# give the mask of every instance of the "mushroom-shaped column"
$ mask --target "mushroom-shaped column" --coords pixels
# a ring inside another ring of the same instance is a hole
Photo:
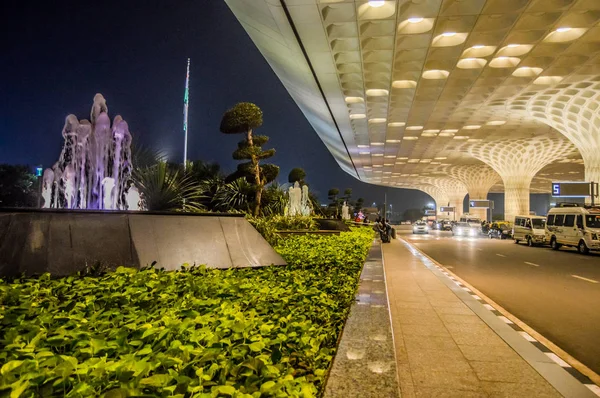
[[[486,164],[480,164],[478,165],[464,165],[450,166],[446,171],[450,176],[462,182],[467,188],[470,200],[475,200],[479,199],[486,200],[490,189],[502,179],[496,171]],[[470,213],[475,215],[485,221],[488,217],[488,213],[486,209],[480,208],[470,209]]]
[[[554,137],[542,136],[529,139],[494,141],[486,143],[481,143],[463,148],[474,157],[490,165],[502,178],[505,190],[505,219],[512,222],[515,216],[523,214],[529,214],[530,208],[530,185],[533,178],[544,166],[573,154],[576,150],[572,143],[560,136]]]
[[[457,220],[463,213],[463,209],[464,199],[468,191],[464,183],[454,178],[443,177],[427,179],[427,182],[443,190],[447,195],[449,200],[450,206],[455,208],[455,216]]]
[[[570,140],[580,152],[585,164],[585,181],[600,182],[600,106],[600,82],[591,80],[561,85],[537,92],[528,92],[515,98],[507,106],[509,111],[523,113],[554,128]]]
[[[436,206],[436,212],[438,219],[448,218],[447,214],[439,212],[442,206],[448,206],[450,202],[448,196],[445,191],[438,187],[433,185],[427,184],[415,184],[413,188],[426,193],[432,197],[435,202]]]

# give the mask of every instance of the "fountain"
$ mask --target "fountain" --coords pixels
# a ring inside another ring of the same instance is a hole
[[[51,169],[44,170],[42,193],[43,203],[42,208],[69,209],[139,210],[138,203],[128,203],[128,198],[140,200],[138,195],[128,195],[132,183],[131,178],[132,167],[131,150],[132,137],[126,121],[119,115],[115,117],[111,126],[105,98],[100,94],[95,94],[89,120],[80,120],[74,115],[68,115],[62,132],[64,143],[59,159]]]
[[[255,267],[286,263],[241,214],[198,213],[135,211],[143,209],[143,196],[133,183],[132,176],[131,136],[127,123],[119,116],[115,117],[111,125],[105,98],[100,94],[95,95],[90,120],[80,120],[74,115],[68,115],[62,132],[64,142],[59,159],[52,167],[45,170],[42,177],[43,209],[12,209],[0,208],[0,276],[37,275],[47,272],[55,276],[70,275],[93,268],[112,269],[118,266],[143,267],[156,262],[167,270],[179,269],[182,264],[203,264],[212,268]],[[299,195],[299,204],[304,203]]]

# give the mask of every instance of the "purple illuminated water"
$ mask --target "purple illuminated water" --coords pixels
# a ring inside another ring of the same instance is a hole
[[[58,161],[50,168],[43,171],[42,208],[139,210],[139,195],[136,189],[132,187],[131,174],[132,170],[131,147],[132,138],[126,122],[118,114],[111,125],[105,98],[100,94],[95,94],[90,120],[78,120],[75,115],[68,115],[62,133],[65,141]]]

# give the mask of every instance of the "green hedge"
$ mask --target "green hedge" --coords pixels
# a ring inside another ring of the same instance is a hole
[[[177,272],[168,272],[152,269],[138,271],[124,268],[102,277],[72,277],[52,280],[47,274],[40,278],[0,283],[0,396],[22,397],[143,396],[215,397],[311,397],[319,395],[334,354],[338,337],[356,292],[358,277],[372,238],[372,231],[365,229],[327,237],[299,236],[286,239],[276,248],[288,262],[289,266],[222,270],[195,268]]]
[[[318,225],[312,216],[297,216],[291,217],[275,215],[277,216],[265,217],[256,217],[248,216],[247,219],[257,230],[273,247],[280,243],[280,238],[276,231],[287,230],[318,230]]]

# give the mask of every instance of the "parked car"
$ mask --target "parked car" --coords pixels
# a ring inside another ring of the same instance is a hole
[[[440,225],[439,229],[442,231],[451,231],[452,229],[452,222],[449,220],[443,220],[438,224]]]
[[[506,222],[494,222],[489,229],[488,234],[490,239],[496,238],[501,239],[507,239],[511,238],[511,227],[510,223]]]
[[[430,227],[427,224],[427,223],[421,220],[416,222],[413,225],[413,234],[423,233],[428,234],[429,232]]]
[[[547,242],[545,232],[546,217],[540,216],[526,215],[524,216],[516,216],[515,219],[513,229],[513,238],[515,243],[519,243],[521,241],[526,241],[529,247],[531,247],[537,244],[544,244]]]
[[[581,254],[587,254],[591,250],[600,250],[600,207],[573,204],[571,205],[563,205],[551,209],[548,213],[545,231],[546,238],[553,250],[558,250],[562,245],[576,247]]]
[[[480,226],[473,226],[466,222],[459,222],[453,225],[452,232],[453,236],[465,236],[474,237],[479,235],[480,231]]]
[[[468,223],[471,227],[476,227],[480,231],[481,231],[482,221],[481,219],[475,216],[469,215],[471,214],[466,213],[461,216],[459,222],[464,222]]]

